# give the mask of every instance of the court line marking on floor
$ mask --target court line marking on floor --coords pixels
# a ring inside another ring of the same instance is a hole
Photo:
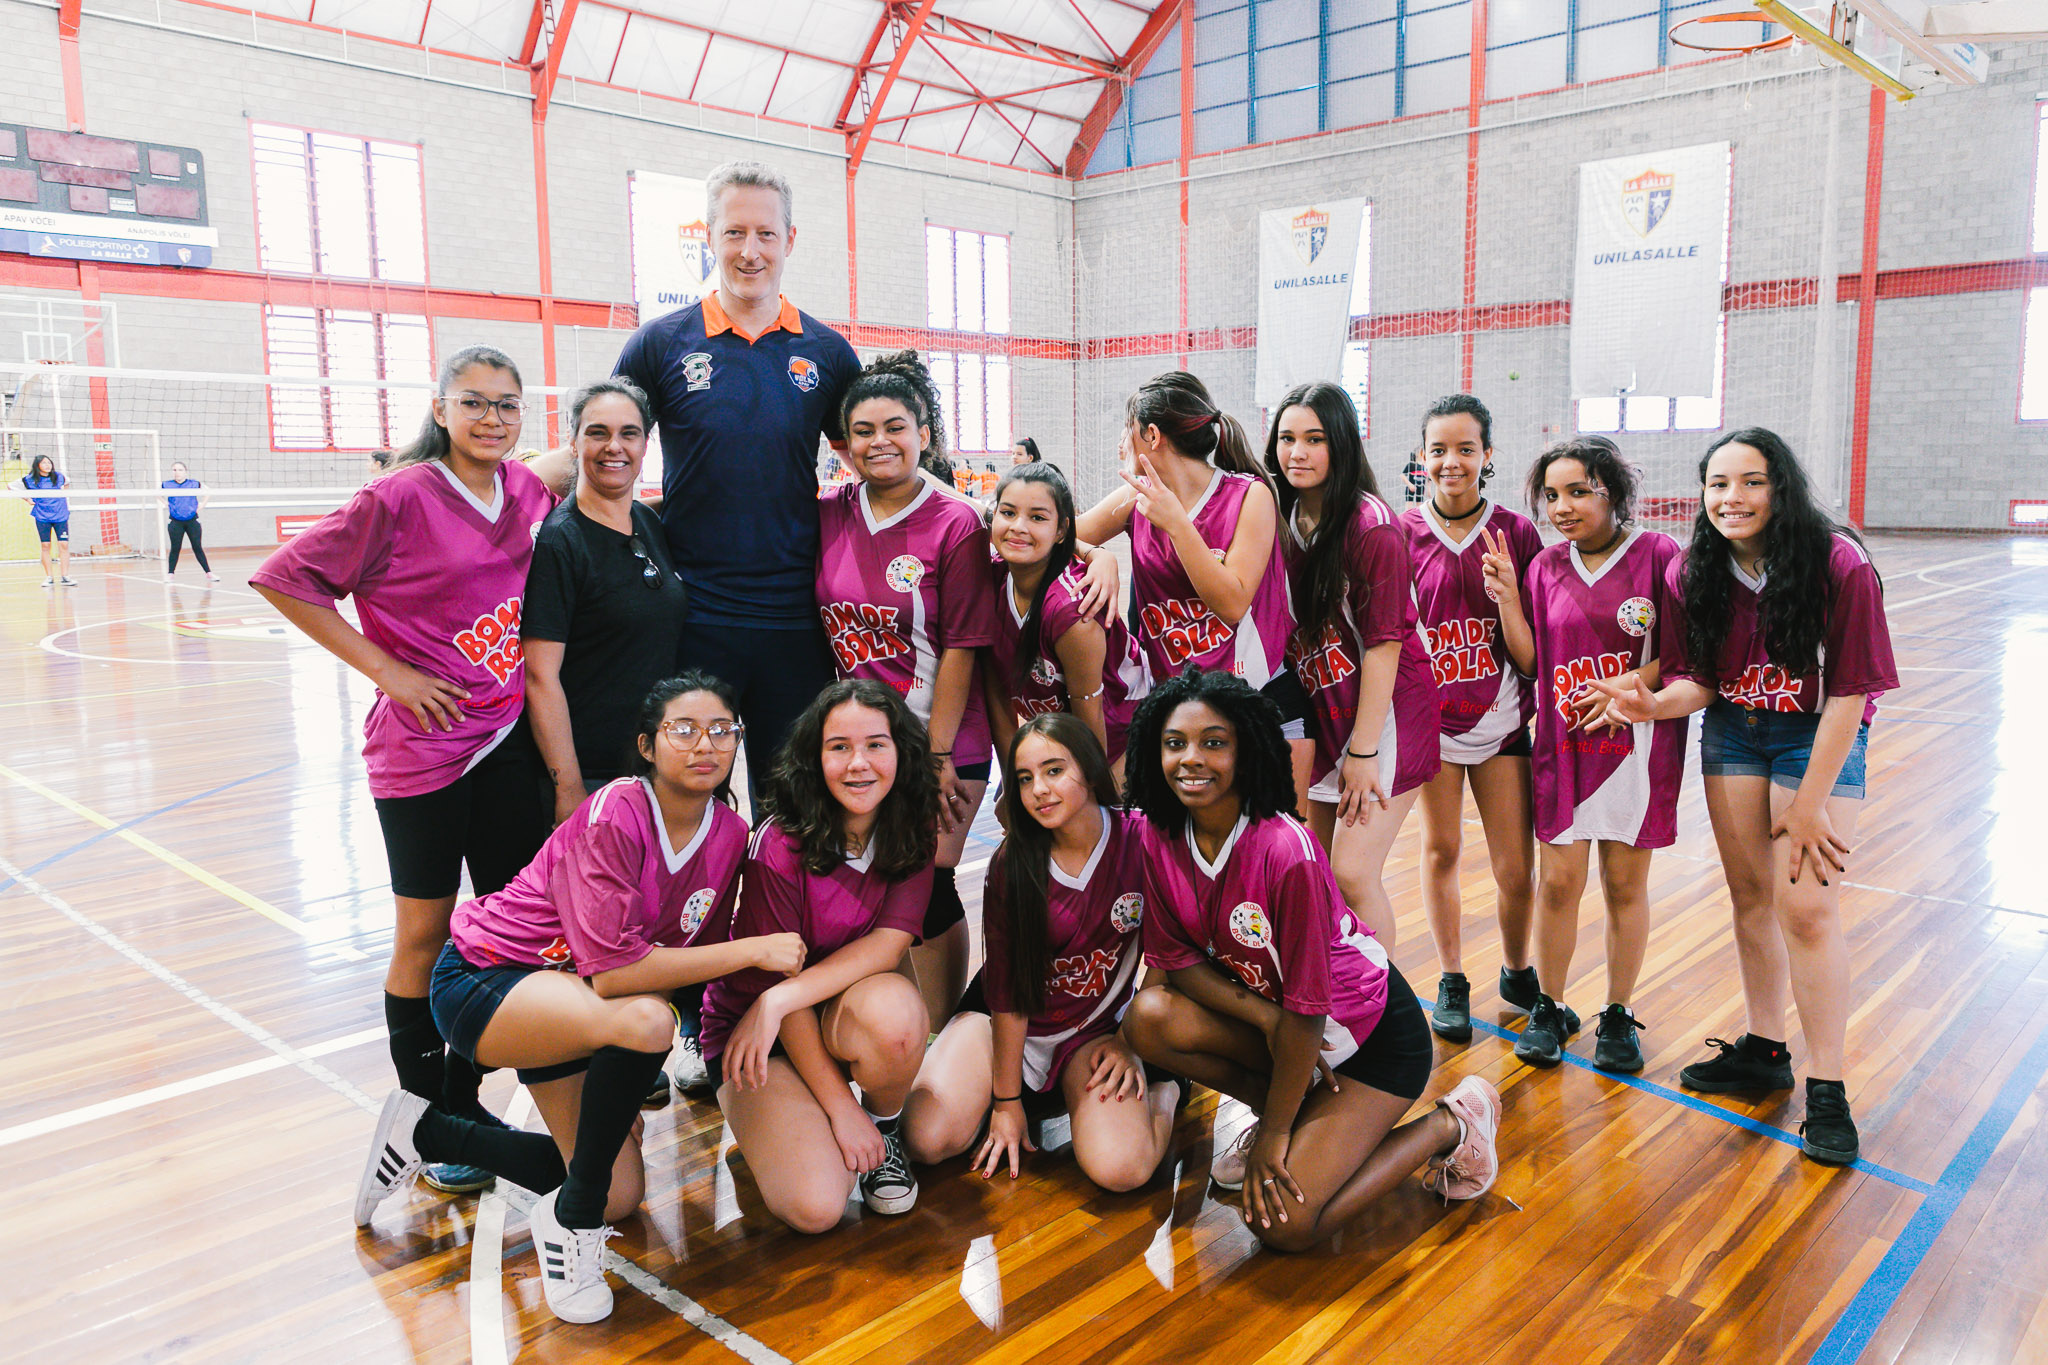
[[[1810,1365],[1849,1365],[1863,1353],[1896,1301],[1933,1248],[2017,1118],[2048,1073],[2048,1030],[2043,1031],[1997,1092],[1992,1103],[1939,1176],[1937,1182],[1810,1358]]]
[[[1633,1075],[1608,1071],[1595,1067],[1591,1061],[1567,1050],[1563,1062],[1608,1080],[1651,1095],[1797,1149],[1802,1141],[1796,1134],[1741,1113],[1705,1101]],[[1877,1163],[1859,1158],[1851,1168],[1910,1192],[1925,1196],[1937,1188],[1927,1182]],[[1511,1030],[1474,1018],[1472,1027],[1507,1042],[1515,1042],[1519,1035]]]
[[[101,700],[143,695],[158,695],[169,692],[245,684],[263,679],[237,677],[179,684],[160,684],[155,686],[100,693],[82,693],[17,701],[0,702],[0,709],[35,707],[45,708],[70,703],[87,703]]]
[[[184,658],[162,658],[143,655],[101,655],[68,648],[55,642],[61,638],[88,630],[135,623],[172,619],[193,615],[190,611],[169,610],[83,623],[47,634],[37,641],[37,648],[47,653],[85,661],[127,664],[193,665],[196,661]],[[210,659],[203,661],[209,668],[251,667],[274,668],[280,660],[274,656],[244,660]]]
[[[227,1067],[17,1125],[0,1131],[0,1147],[4,1147],[212,1088],[292,1065],[284,1056],[275,1054],[249,1062]],[[387,1037],[381,1025],[299,1050],[310,1059],[327,1056]]]
[[[364,960],[363,954],[349,945],[332,942],[332,937],[312,924],[282,911],[136,832],[126,823],[118,822],[5,765],[0,765],[0,777],[40,796],[126,842],[212,890],[344,958]]]
[[[472,1365],[508,1365],[509,1359],[503,1316],[503,1243],[506,1213],[511,1200],[509,1182],[501,1180],[481,1197],[471,1234],[469,1325]],[[534,1109],[529,1089],[520,1084],[503,1118],[513,1127],[524,1128]]]
[[[0,855],[0,875],[6,875],[10,884],[31,893],[128,962],[154,977],[239,1032],[374,1115],[382,1106],[353,1084],[295,1046],[215,998],[79,910],[35,879],[29,872]]]
[[[2040,566],[2024,566],[2007,572],[1986,577],[1969,584],[1959,585],[1897,603],[1887,602],[1884,607],[1888,614],[1960,593],[1978,590],[1986,586],[2009,579],[2029,575],[2048,577],[2048,572]]]

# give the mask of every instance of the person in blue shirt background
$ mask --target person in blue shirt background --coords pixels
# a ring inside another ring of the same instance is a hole
[[[721,676],[739,692],[750,781],[757,792],[792,721],[835,676],[813,593],[818,541],[818,447],[821,434],[841,447],[840,397],[861,366],[847,339],[796,307],[780,293],[784,268],[796,241],[792,195],[786,179],[765,164],[742,161],[718,166],[707,178],[707,215],[719,286],[698,303],[644,323],[627,342],[613,368],[652,399],[663,459],[662,520],[673,564],[687,589],[690,603],[678,647],[678,665]]]
[[[51,587],[55,583],[75,587],[77,582],[68,576],[69,505],[67,497],[51,496],[30,499],[31,515],[38,533],[41,563],[45,574],[42,587]],[[23,478],[22,487],[31,490],[56,490],[68,486],[68,477],[57,469],[50,455],[38,455],[32,463],[30,473]],[[54,571],[52,562],[53,544],[55,556]]]
[[[220,577],[211,570],[202,544],[202,529],[198,517],[209,496],[203,493],[196,496],[174,496],[167,499],[168,509],[169,554],[165,578],[167,582],[173,580],[183,544],[188,540],[193,554],[207,580],[214,583]],[[186,466],[181,462],[174,462],[171,468],[172,478],[162,481],[161,488],[172,490],[198,490],[204,486],[200,481],[190,478]]]

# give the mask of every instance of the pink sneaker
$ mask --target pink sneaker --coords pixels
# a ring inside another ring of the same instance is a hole
[[[1438,1102],[1460,1122],[1461,1142],[1446,1156],[1433,1159],[1424,1176],[1425,1187],[1442,1195],[1446,1201],[1475,1199],[1492,1187],[1498,1174],[1496,1139],[1502,1101],[1493,1085],[1479,1076],[1468,1076]]]

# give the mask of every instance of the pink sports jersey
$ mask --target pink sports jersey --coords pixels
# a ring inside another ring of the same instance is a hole
[[[1536,837],[1549,844],[1602,839],[1643,848],[1663,848],[1675,842],[1675,814],[1687,724],[1683,719],[1640,724],[1621,730],[1575,730],[1569,701],[1593,677],[1612,678],[1658,658],[1658,622],[1679,609],[1668,585],[1667,570],[1680,551],[1674,541],[1663,534],[1631,528],[1596,571],[1587,571],[1573,543],[1549,545],[1532,559],[1522,592],[1534,638],[1538,702],[1532,764]]]
[[[1316,747],[1312,776],[1319,783],[1334,772],[1351,740],[1360,698],[1360,669],[1365,649],[1398,640],[1400,656],[1388,711],[1376,745],[1381,772],[1391,777],[1390,795],[1400,795],[1425,783],[1439,771],[1438,702],[1421,636],[1407,541],[1391,509],[1375,495],[1364,494],[1346,535],[1344,550],[1346,593],[1340,623],[1324,627],[1320,639],[1309,640],[1307,630],[1296,632],[1289,646],[1289,658],[1310,701]],[[1291,523],[1283,540],[1289,576],[1303,573],[1307,546]]]
[[[1035,1092],[1053,1089],[1073,1053],[1096,1038],[1115,1031],[1138,982],[1141,953],[1139,933],[1144,914],[1141,816],[1105,809],[1101,835],[1082,873],[1070,878],[1054,861],[1050,868],[1047,911],[1050,966],[1042,1011],[1028,1020],[1023,1063],[1023,1082]],[[982,908],[986,956],[981,978],[984,994],[992,1013],[1015,1013],[1007,914],[1003,910],[1005,849],[999,849],[990,860]]]
[[[1178,676],[1190,664],[1231,670],[1254,687],[1262,687],[1282,667],[1292,619],[1278,538],[1248,610],[1233,629],[1214,613],[1195,590],[1170,539],[1133,510],[1130,524],[1133,594],[1139,628],[1139,645],[1153,680]],[[1235,536],[1244,499],[1256,481],[1248,475],[1217,471],[1188,514],[1203,540],[1220,562]]]
[[[1838,532],[1833,538],[1829,563],[1829,616],[1817,671],[1794,676],[1770,660],[1760,620],[1760,599],[1765,580],[1761,573],[1753,579],[1730,561],[1733,578],[1729,629],[1714,678],[1687,657],[1682,609],[1682,556],[1668,572],[1673,599],[1681,601],[1681,611],[1672,613],[1659,637],[1666,659],[1662,682],[1683,678],[1717,689],[1721,697],[1736,705],[1769,711],[1819,713],[1829,695],[1864,694],[1863,724],[1874,720],[1878,695],[1899,685],[1878,574],[1860,543]]]
[[[598,789],[550,836],[532,862],[500,892],[461,904],[452,914],[450,935],[462,955],[476,966],[506,965],[557,968],[588,977],[639,961],[654,947],[682,947],[723,942],[729,938],[735,891],[748,840],[746,821],[720,802],[710,802],[696,831],[680,849],[673,846],[647,780],[623,777]]]
[[[1084,620],[1078,605],[1085,592],[1085,567],[1075,561],[1047,588],[1041,610],[1037,655],[1019,677],[1019,656],[1028,604],[1020,607],[1005,571],[999,569],[997,608],[989,657],[1017,723],[1050,712],[1071,712],[1070,691],[1055,650],[1056,644]],[[1126,730],[1137,702],[1147,694],[1150,685],[1141,654],[1123,621],[1113,615],[1105,626],[1105,654],[1100,683],[1109,759],[1113,762],[1123,753]],[[1084,694],[1096,689],[1084,684],[1080,689]]]
[[[364,753],[372,795],[403,798],[437,790],[459,778],[507,733],[523,711],[524,673],[520,623],[525,582],[539,525],[557,501],[545,484],[521,463],[506,461],[497,469],[496,519],[487,516],[437,462],[408,466],[371,481],[340,508],[290,540],[267,558],[249,582],[327,608],[353,595],[364,636],[400,662],[468,691],[454,729],[422,732],[412,712],[379,693],[366,719]]]
[[[1241,818],[1212,865],[1201,858],[1191,826],[1176,838],[1146,823],[1142,828],[1146,907],[1142,933],[1146,963],[1164,971],[1179,971],[1210,960],[1235,975],[1254,991],[1294,1014],[1326,1016],[1322,1058],[1334,1066],[1348,1059],[1378,1024],[1386,1003],[1388,956],[1367,927],[1355,920],[1339,891],[1323,850],[1299,821],[1283,814],[1254,822]]]
[[[814,589],[840,678],[871,678],[894,687],[928,726],[940,656],[946,648],[979,648],[992,642],[996,616],[996,577],[989,560],[986,533],[975,505],[922,474],[913,502],[884,521],[871,511],[865,483],[853,483],[831,490],[820,499],[820,548]],[[956,769],[989,761],[990,733],[978,678],[973,677],[952,752]]]
[[[807,966],[813,966],[876,929],[894,929],[919,936],[933,885],[929,866],[895,883],[871,872],[872,846],[861,860],[848,860],[822,876],[804,869],[798,844],[770,818],[755,829],[747,854],[742,890],[730,937],[735,939],[784,932],[799,933],[807,948]],[[709,983],[702,1011],[702,1051],[708,1062],[721,1054],[729,1034],[757,998],[784,977],[776,973],[750,967]]]
[[[1535,709],[1534,688],[1514,667],[1500,628],[1499,609],[1486,585],[1482,564],[1486,550],[1484,530],[1506,538],[1518,582],[1526,581],[1529,563],[1543,546],[1531,520],[1497,503],[1491,503],[1471,520],[1470,533],[1461,541],[1454,540],[1426,507],[1411,507],[1400,516],[1409,544],[1423,634],[1440,703],[1441,752],[1444,761],[1472,766],[1496,755],[1505,743],[1528,726]]]

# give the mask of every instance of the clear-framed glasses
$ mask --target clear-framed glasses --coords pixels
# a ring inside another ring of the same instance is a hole
[[[632,554],[642,562],[642,582],[648,589],[657,589],[660,583],[662,571],[642,545],[637,536],[629,537],[628,547]]]
[[[484,420],[494,406],[502,420],[509,424],[518,422],[522,419],[525,406],[523,398],[515,396],[506,397],[494,401],[475,394],[446,397],[464,418],[473,421]]]
[[[679,719],[661,723],[659,730],[679,750],[687,751],[694,748],[701,737],[708,737],[714,749],[722,752],[734,750],[745,732],[745,724],[739,721],[715,720],[705,727],[690,719]]]

